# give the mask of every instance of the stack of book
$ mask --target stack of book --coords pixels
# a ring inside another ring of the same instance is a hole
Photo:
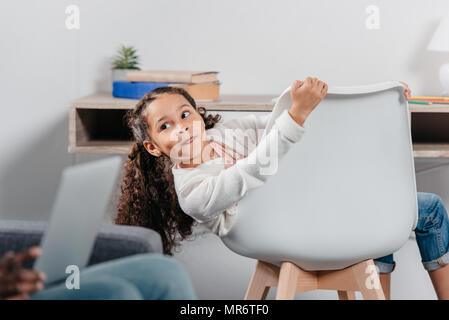
[[[118,98],[141,99],[147,93],[156,88],[168,86],[175,87],[180,87],[184,89],[196,100],[204,100],[209,101],[219,99],[219,95],[220,83],[217,76],[219,72],[213,71],[193,71],[171,70],[138,70],[134,71],[130,71],[126,73],[126,81],[113,81],[113,96]]]
[[[408,102],[412,104],[416,104],[431,105],[435,103],[436,104],[449,104],[449,97],[428,96],[411,96]]]

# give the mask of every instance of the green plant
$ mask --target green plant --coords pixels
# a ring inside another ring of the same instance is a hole
[[[131,69],[140,70],[139,66],[140,62],[139,59],[141,58],[136,54],[136,49],[132,46],[126,47],[128,46],[121,45],[112,61],[112,69]]]

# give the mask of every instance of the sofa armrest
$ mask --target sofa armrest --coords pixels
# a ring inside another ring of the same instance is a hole
[[[96,239],[88,264],[91,265],[127,256],[143,253],[162,253],[162,244],[160,236],[156,231],[146,228],[133,226],[117,225],[109,223],[104,223],[101,227]],[[9,220],[0,220],[0,257],[4,255],[7,251],[20,251],[35,245],[39,245],[43,234],[48,224],[48,221]]]

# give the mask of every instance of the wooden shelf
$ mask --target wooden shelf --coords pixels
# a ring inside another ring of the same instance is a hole
[[[425,105],[421,105],[409,104],[409,108],[410,112],[415,113],[449,113],[449,104],[441,104]]]
[[[105,140],[95,140],[91,141],[80,143],[76,146],[69,146],[69,153],[93,153],[116,154],[128,154],[130,150],[132,145],[132,141]]]
[[[415,157],[420,158],[449,158],[449,142],[447,143],[413,143],[414,155]]]
[[[124,141],[96,140],[98,141],[92,141],[75,146],[69,146],[69,152],[74,153],[92,153],[115,154],[128,154],[132,145],[132,142]],[[418,158],[449,158],[449,143],[413,143],[414,156]]]
[[[109,93],[96,93],[76,100],[71,103],[69,114],[69,144],[68,151],[71,153],[95,153],[126,154],[130,151],[132,134],[126,126],[123,120],[124,115],[128,110],[133,109],[139,100],[115,98]],[[209,101],[205,101],[197,100],[197,106],[202,106],[211,111],[227,111],[238,112],[259,111],[264,112],[271,111],[274,105],[273,99],[277,96],[265,95],[222,95],[219,100]]]
[[[73,101],[70,106],[69,117],[69,143],[68,152],[73,153],[91,153],[128,154],[132,144],[131,140],[132,134],[123,122],[123,117],[129,109],[133,109],[139,100],[115,98],[109,93],[96,93]],[[409,104],[411,115],[413,145],[415,157],[424,158],[449,158],[449,104],[419,105]],[[246,112],[251,111],[270,112],[274,106],[274,99],[278,96],[268,95],[221,95],[220,100],[208,101],[197,100],[197,106],[202,106],[211,111]]]
[[[277,98],[277,96],[269,95],[221,95],[219,100],[208,101],[196,100],[197,106],[207,107],[208,110],[217,111],[271,111],[274,106],[273,98]],[[89,95],[76,100],[71,103],[71,108],[78,109],[133,109],[139,100],[133,99],[114,98],[110,93],[97,93],[95,94]]]

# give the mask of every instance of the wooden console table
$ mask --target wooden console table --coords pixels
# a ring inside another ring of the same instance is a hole
[[[131,133],[124,123],[123,118],[127,110],[134,108],[138,100],[115,98],[109,93],[96,93],[76,100],[71,103],[69,113],[69,143],[68,152],[73,153],[95,153],[128,154],[131,144]],[[449,158],[449,105],[440,104],[426,105],[418,105],[410,104],[414,156],[420,158]],[[197,106],[205,106],[209,111],[224,112],[270,112],[274,106],[273,98],[278,98],[272,95],[221,95],[220,100],[209,102],[197,101]]]

